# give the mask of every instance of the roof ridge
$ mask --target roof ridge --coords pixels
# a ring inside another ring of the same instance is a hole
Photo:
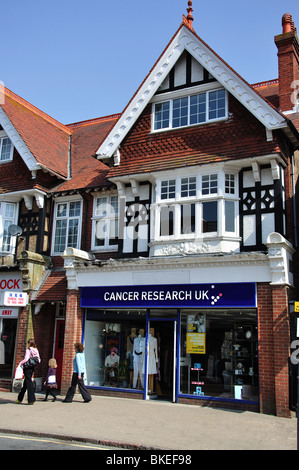
[[[96,118],[80,121],[74,123],[66,124],[65,126],[69,128],[82,127],[94,124],[98,124],[97,123],[111,120],[119,118],[119,116],[122,114],[120,113],[116,113],[110,115]]]
[[[70,135],[71,133],[67,126],[61,123],[49,115],[32,104],[26,100],[10,90],[6,87],[0,83],[0,94],[1,92],[5,95],[13,99],[20,104],[24,106],[28,109],[41,117],[56,127]]]

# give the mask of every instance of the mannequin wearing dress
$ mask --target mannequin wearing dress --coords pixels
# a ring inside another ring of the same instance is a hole
[[[154,380],[154,374],[157,374],[158,353],[157,344],[157,338],[154,337],[154,329],[151,328],[150,331],[148,338],[148,387],[149,393],[153,392]]]

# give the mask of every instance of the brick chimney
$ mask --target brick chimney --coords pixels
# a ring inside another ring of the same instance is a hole
[[[298,105],[299,83],[299,42],[297,34],[297,30],[292,19],[291,14],[287,13],[282,16],[282,34],[275,36],[274,40],[278,50],[278,61],[279,83],[279,104],[281,112],[291,111]]]

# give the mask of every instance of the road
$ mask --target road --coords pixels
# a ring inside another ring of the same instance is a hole
[[[20,435],[7,434],[1,433],[0,436],[0,451],[5,450],[11,450],[9,451],[18,450],[73,450],[106,450],[114,450],[113,448],[100,445],[74,441],[65,441],[56,439],[48,438],[43,438]]]

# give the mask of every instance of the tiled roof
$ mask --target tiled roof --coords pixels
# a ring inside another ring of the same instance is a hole
[[[269,154],[276,151],[276,141],[267,143],[264,126],[245,109],[234,97],[230,96],[229,112],[230,116],[227,121],[167,131],[151,133],[151,105],[148,105],[142,116],[122,144],[120,165],[110,169],[108,177],[115,177],[159,171],[210,163],[218,161],[224,161]]]
[[[73,189],[77,189],[109,185],[112,184],[106,179],[108,167],[95,158],[93,158],[97,149],[99,144],[114,125],[119,115],[109,116],[68,125],[68,129],[72,132],[71,141],[71,179],[63,183],[56,188],[56,191],[68,191]]]
[[[66,299],[67,295],[67,282],[64,270],[56,272],[54,271],[49,274],[49,275],[41,287],[38,294],[34,300],[36,302],[53,302],[62,301]]]
[[[3,110],[32,154],[38,164],[47,169],[64,178],[68,178],[68,164],[69,140],[70,130],[65,126],[49,116],[14,93],[3,86],[0,90],[4,91],[4,103],[0,105]]]

